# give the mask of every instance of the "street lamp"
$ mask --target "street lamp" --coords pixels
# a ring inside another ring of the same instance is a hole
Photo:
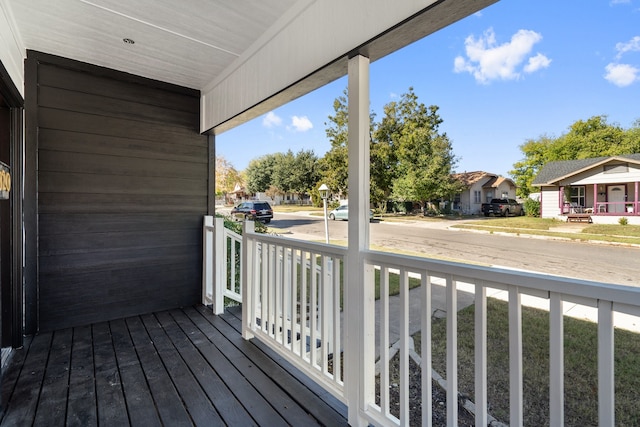
[[[325,228],[326,244],[329,244],[328,218],[327,213],[327,200],[329,192],[329,187],[325,184],[321,184],[321,185],[318,189],[318,190],[323,201],[324,216]]]

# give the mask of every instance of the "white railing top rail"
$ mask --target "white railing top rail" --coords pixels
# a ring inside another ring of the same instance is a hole
[[[323,243],[319,243],[290,238],[284,238],[280,236],[264,234],[260,234],[253,232],[247,234],[247,236],[254,240],[269,244],[275,244],[281,246],[294,247],[298,249],[322,255],[334,255],[340,257],[345,257],[347,253],[347,248],[345,247],[331,245],[327,245]]]
[[[413,256],[399,255],[375,251],[365,251],[365,261],[373,264],[380,263],[392,268],[404,268],[417,271],[428,270],[431,275],[452,275],[457,280],[462,281],[466,278],[472,279],[472,283],[484,282],[486,286],[502,288],[513,285],[518,287],[522,293],[542,296],[551,292],[563,294],[569,299],[572,295],[590,299],[610,301],[621,304],[640,307],[640,288],[575,279],[538,273],[518,271],[492,267],[473,265],[455,262],[422,258]]]

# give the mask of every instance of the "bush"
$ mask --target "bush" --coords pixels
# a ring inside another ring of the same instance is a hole
[[[619,217],[618,223],[621,225],[627,225],[628,223],[628,219],[625,217],[621,217],[620,219]]]
[[[534,217],[540,217],[540,208],[541,204],[540,201],[528,198],[524,201],[524,209],[527,216]]]
[[[217,214],[216,213],[216,217],[224,218],[224,226],[234,232],[238,234],[242,234],[242,223],[240,220],[239,222],[228,216]],[[267,233],[267,226],[263,223],[259,221],[255,221],[255,232],[265,234]]]

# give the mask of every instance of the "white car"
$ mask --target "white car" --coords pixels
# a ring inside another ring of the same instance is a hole
[[[348,205],[342,205],[328,213],[328,218],[332,220],[348,220]],[[371,210],[369,211],[370,217],[370,221],[373,220],[373,211]]]

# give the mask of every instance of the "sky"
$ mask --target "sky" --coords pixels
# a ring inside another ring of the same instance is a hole
[[[375,62],[370,65],[370,107],[379,122],[382,118],[384,105],[397,100],[412,87],[421,104],[438,106],[441,119],[440,131],[448,135],[457,159],[456,172],[484,171],[507,176],[515,163],[523,158],[519,147],[527,141],[545,136],[557,137],[567,132],[572,123],[598,115],[606,115],[609,122],[629,129],[640,116],[640,0],[503,0],[487,8]],[[329,116],[334,115],[333,102],[348,86],[344,77],[247,123],[216,136],[216,155],[224,157],[239,171],[244,170],[251,160],[270,153],[310,150],[321,158],[331,148],[325,132]]]

